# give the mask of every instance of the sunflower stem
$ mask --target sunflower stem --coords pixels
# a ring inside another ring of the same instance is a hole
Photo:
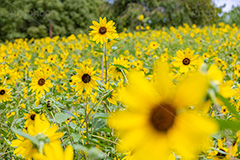
[[[102,64],[102,78],[101,76],[102,80],[102,83],[106,82],[105,83],[106,85],[107,82],[107,67],[108,69],[107,64],[107,59],[106,50],[107,52],[106,47],[106,43],[104,43],[103,45],[103,49]],[[105,69],[105,82],[104,79],[104,67]]]
[[[103,45],[103,49],[102,62],[102,73],[101,77],[102,79],[102,83],[104,83],[104,76],[103,78],[104,70],[104,64],[105,50],[105,42]]]
[[[104,47],[105,57],[105,85],[107,82],[107,68],[108,70],[107,63],[107,52],[106,43],[104,43]]]

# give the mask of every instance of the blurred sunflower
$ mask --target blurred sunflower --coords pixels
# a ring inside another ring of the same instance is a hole
[[[59,141],[59,137],[60,139],[64,134],[61,132],[57,132],[58,128],[57,126],[51,126],[48,120],[41,120],[40,115],[37,114],[35,117],[34,123],[28,126],[27,130],[23,130],[23,132],[30,134],[29,135],[34,137],[35,141],[36,142],[33,142],[30,140],[17,135],[18,139],[12,141],[11,144],[12,142],[11,146],[16,147],[17,147],[14,152],[15,154],[20,155],[27,158],[32,158],[35,154],[39,153],[38,152],[42,154],[45,145],[50,145],[55,143]]]
[[[86,93],[89,94],[91,93],[93,89],[97,89],[98,85],[97,81],[95,80],[100,80],[100,78],[96,76],[95,75],[96,72],[93,67],[86,67],[81,64],[80,65],[81,69],[75,69],[75,70],[77,73],[77,75],[72,76],[71,79],[74,84],[75,82],[75,91],[79,92],[78,93],[78,95],[82,93],[85,88]]]
[[[192,70],[196,69],[193,67],[198,65],[198,55],[193,55],[194,51],[189,49],[188,47],[186,50],[182,51],[178,50],[176,54],[177,54],[177,57],[174,58],[175,61],[173,61],[173,65],[180,68],[180,72],[184,72],[183,73],[190,71],[188,70]]]
[[[134,72],[129,74],[129,85],[120,91],[120,97],[123,102],[129,106],[126,110],[117,112],[109,117],[108,122],[111,127],[115,128],[121,139],[119,150],[130,150],[134,151],[134,160],[149,159],[168,159],[172,150],[186,159],[195,159],[202,149],[206,149],[211,145],[209,141],[209,136],[218,130],[218,125],[212,120],[202,116],[188,109],[191,106],[196,105],[203,101],[207,93],[208,83],[207,77],[199,73],[192,74],[191,76],[184,78],[184,80],[176,86],[173,84],[169,74],[169,69],[167,64],[160,63],[156,68],[154,79],[151,83],[146,79],[142,73]]]
[[[43,91],[45,91],[49,92],[49,88],[53,87],[53,85],[52,85],[50,80],[48,78],[47,80],[48,76],[48,75],[43,73],[42,71],[36,70],[38,71],[35,71],[33,79],[32,77],[32,82],[30,84],[30,89],[32,89],[34,93],[34,91],[36,91],[36,95],[37,97],[41,97],[45,92]]]
[[[1,86],[0,89],[0,103],[8,101],[12,100],[9,98],[11,98],[10,89],[7,89],[6,86]]]
[[[116,27],[114,27],[115,22],[111,21],[107,22],[107,20],[105,16],[102,20],[101,16],[99,19],[99,23],[95,21],[92,21],[93,25],[89,27],[94,30],[90,31],[90,34],[88,34],[93,36],[93,41],[96,41],[97,45],[100,41],[101,44],[106,43],[107,43],[107,38],[112,39],[114,38],[113,34],[117,34],[116,31]]]
[[[24,158],[31,159],[33,155],[33,154],[37,152],[37,149],[32,147],[34,146],[33,145],[31,141],[23,137],[16,134],[16,137],[19,138],[12,141],[11,142],[11,146],[13,147],[17,147],[14,151],[13,153],[17,155],[18,156],[22,156]],[[23,132],[26,133],[28,132],[24,129]]]
[[[44,154],[37,153],[36,152],[33,156],[35,160],[73,160],[73,150],[72,146],[67,146],[64,152],[61,146],[61,144],[58,140],[57,142],[50,144],[52,145],[47,144],[45,145],[43,151],[44,149]]]
[[[154,50],[158,48],[159,46],[159,44],[155,41],[154,41],[150,43],[148,47],[149,49],[153,49]]]

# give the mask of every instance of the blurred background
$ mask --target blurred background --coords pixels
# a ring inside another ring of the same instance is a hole
[[[116,22],[117,31],[120,32],[126,29],[131,30],[136,30],[136,26],[142,26],[143,31],[148,25],[152,29],[158,29],[171,26],[177,27],[186,23],[190,25],[195,24],[199,26],[211,25],[215,23],[222,22],[226,23],[230,25],[234,24],[239,25],[240,23],[240,0],[160,0],[1,0],[0,7],[0,41],[11,40],[18,38],[39,38],[49,36],[49,31],[52,30],[51,36],[68,36],[72,34],[88,33],[92,20],[98,20],[99,17],[107,17],[107,19]],[[144,20],[139,20],[140,15],[144,16]]]

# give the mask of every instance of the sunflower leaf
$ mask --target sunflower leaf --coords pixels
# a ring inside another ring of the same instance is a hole
[[[128,71],[128,68],[127,68],[122,65],[118,64],[114,64],[112,65],[118,68],[123,69],[124,69]]]
[[[231,120],[224,120],[220,119],[216,121],[219,123],[220,129],[221,130],[229,129],[234,130],[239,130],[240,128],[240,122]]]
[[[60,124],[68,119],[71,115],[59,113],[56,113],[55,116],[55,121]]]
[[[63,112],[72,116],[77,119],[79,118],[71,112],[67,111],[68,110],[63,110]]]

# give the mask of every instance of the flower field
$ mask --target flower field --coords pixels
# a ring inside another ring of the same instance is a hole
[[[48,37],[40,39],[17,39],[13,42],[6,41],[0,45],[0,159],[68,160],[79,159],[139,160],[210,159],[240,159],[239,151],[240,129],[240,61],[240,30],[236,25],[231,26],[220,23],[210,26],[201,27],[185,25],[176,28],[172,27],[159,30],[152,30],[148,27],[138,26],[136,31],[131,32],[126,29],[122,33],[117,33],[114,22],[100,18],[99,22],[93,21],[89,35],[84,34],[74,35],[67,37]]]

